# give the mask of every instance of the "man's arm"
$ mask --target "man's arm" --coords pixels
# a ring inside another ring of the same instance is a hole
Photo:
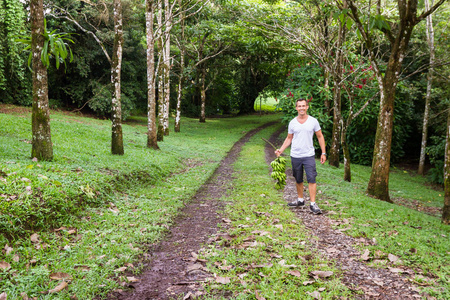
[[[315,132],[320,146],[321,148],[322,153],[320,159],[321,163],[324,164],[326,160],[326,151],[325,140],[321,130]]]
[[[286,138],[281,147],[282,148],[276,149],[275,153],[277,156],[277,157],[281,155],[286,148],[291,144],[293,138],[293,134],[288,134]]]

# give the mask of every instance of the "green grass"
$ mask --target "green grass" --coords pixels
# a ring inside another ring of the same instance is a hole
[[[146,148],[146,119],[137,117],[123,126],[125,153],[124,157],[110,155],[110,122],[106,121],[52,112],[52,140],[54,144],[54,162],[34,162],[30,159],[31,119],[30,114],[0,114],[0,177],[0,250],[0,262],[9,263],[10,269],[0,268],[0,292],[6,292],[9,299],[22,299],[20,292],[41,299],[67,299],[75,295],[80,299],[91,299],[95,296],[104,296],[127,280],[119,268],[127,267],[127,271],[139,272],[141,267],[137,262],[149,244],[156,243],[168,229],[178,212],[215,170],[221,160],[236,141],[248,131],[269,121],[276,120],[279,116],[251,116],[229,119],[209,120],[204,124],[192,119],[182,119],[181,133],[172,133],[159,143],[160,151]],[[54,272],[63,272],[72,275],[67,291],[54,294],[40,294],[57,286],[61,282],[48,277]],[[30,238],[34,232],[38,234],[38,241],[32,242]]]
[[[258,96],[254,103],[254,110],[257,112],[261,111],[264,112],[274,112],[276,111],[276,107],[278,103],[278,101],[273,97],[266,97]]]
[[[122,268],[138,273],[143,268],[139,262],[150,244],[157,243],[167,231],[178,212],[214,171],[233,144],[248,131],[266,122],[279,119],[278,115],[252,116],[208,120],[204,125],[195,119],[182,119],[182,133],[172,133],[160,143],[161,150],[157,151],[146,148],[146,120],[141,117],[133,117],[124,127],[125,156],[110,155],[110,122],[67,114],[52,112],[52,135],[55,157],[54,162],[34,162],[30,159],[31,119],[29,113],[0,115],[0,265],[7,262],[11,268],[0,267],[0,294],[5,291],[10,299],[22,299],[21,293],[40,299],[68,299],[75,295],[80,299],[103,297],[126,281]],[[208,266],[217,276],[230,278],[230,284],[207,283],[208,297],[216,298],[231,293],[235,299],[255,299],[255,291],[268,299],[296,299],[311,298],[308,293],[321,290],[322,299],[349,297],[350,293],[340,282],[341,273],[332,262],[325,261],[309,249],[309,240],[300,223],[287,208],[269,173],[264,157],[262,136],[266,138],[277,128],[272,127],[258,133],[245,147],[236,165],[236,179],[229,183],[234,189],[222,199],[233,204],[224,211],[232,223],[227,229],[233,240],[204,250],[203,254],[208,260]],[[416,271],[411,277],[425,293],[438,299],[450,299],[449,265],[450,227],[441,224],[439,216],[432,216],[418,210],[424,207],[443,207],[443,192],[429,187],[424,178],[393,168],[390,178],[391,197],[413,205],[417,210],[376,200],[365,195],[371,168],[352,165],[352,183],[343,181],[343,169],[318,164],[318,200],[321,208],[335,212],[330,218],[349,220],[350,225],[335,225],[347,229],[345,233],[375,241],[375,245],[359,246],[361,253],[367,248],[370,252],[369,264],[380,268],[406,266]],[[53,272],[63,272],[71,275],[68,289],[54,294],[42,294],[58,285],[62,281],[49,279]],[[331,277],[303,285],[304,281],[311,281],[308,273],[314,270],[333,270]],[[388,261],[389,253],[398,256],[401,261],[398,265]],[[299,270],[299,277],[287,272]],[[37,239],[31,240],[32,233],[38,233]],[[256,241],[253,247],[243,243]]]
[[[233,188],[233,193],[222,200],[233,203],[226,208],[226,217],[231,220],[230,225],[222,230],[230,235],[231,241],[223,240],[214,248],[205,248],[202,255],[208,259],[208,265],[210,270],[219,277],[230,278],[230,284],[221,284],[214,281],[207,284],[206,290],[212,299],[232,293],[234,299],[255,299],[256,294],[267,299],[312,299],[310,293],[320,291],[321,297],[328,299],[350,296],[350,292],[340,281],[341,272],[336,267],[334,262],[327,261],[311,248],[310,235],[292,211],[288,209],[279,191],[275,189],[275,183],[270,177],[268,166],[265,160],[264,148],[265,144],[260,137],[268,138],[274,128],[259,132],[243,148],[241,155],[235,165],[236,179],[230,184]],[[329,278],[313,280],[309,274],[313,271],[332,271],[333,275]]]
[[[413,269],[416,273],[412,280],[420,283],[425,278],[428,282],[420,284],[425,292],[439,299],[450,299],[450,227],[442,224],[440,216],[432,216],[414,209],[389,203],[368,197],[365,192],[370,174],[370,167],[352,165],[352,183],[343,181],[343,166],[336,168],[318,165],[318,171],[320,178],[319,188],[324,194],[322,203],[329,203],[321,206],[326,209],[336,211],[337,215],[331,215],[332,218],[350,220],[350,225],[337,226],[337,228],[349,227],[346,233],[356,237],[363,237],[371,240],[375,239],[375,245],[367,246],[360,246],[361,252],[369,248],[372,265],[382,267],[403,265]],[[390,194],[393,199],[400,197],[406,201],[414,201],[423,206],[443,207],[443,191],[436,190],[427,185],[423,177],[413,175],[405,171],[394,169],[390,175]],[[401,261],[398,265],[389,263],[388,257],[389,253],[398,256]]]

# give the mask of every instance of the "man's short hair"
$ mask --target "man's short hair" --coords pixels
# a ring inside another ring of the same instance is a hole
[[[296,100],[296,106],[298,102],[305,101],[307,105],[308,103],[308,101],[307,100],[303,98],[300,98]]]

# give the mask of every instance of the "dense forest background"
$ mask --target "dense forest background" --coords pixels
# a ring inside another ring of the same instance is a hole
[[[373,67],[383,75],[387,68],[392,48],[383,35],[387,28],[395,32],[396,21],[402,17],[396,8],[396,1],[359,1],[361,11],[367,8],[367,32],[372,33],[375,52],[371,62],[367,45],[364,41],[348,8],[338,1],[219,1],[148,1],[155,4],[155,32],[158,40],[158,31],[170,34],[155,43],[155,60],[157,68],[166,65],[168,86],[169,114],[172,119],[177,113],[177,100],[181,96],[180,111],[182,116],[200,117],[202,108],[202,92],[205,96],[205,115],[210,116],[253,113],[255,99],[259,96],[275,98],[284,113],[286,123],[295,113],[292,102],[301,96],[310,100],[310,114],[318,117],[329,145],[333,135],[336,107],[333,100],[339,97],[339,110],[352,163],[368,165],[372,163],[380,102],[379,85]],[[415,26],[404,56],[395,95],[395,112],[392,138],[391,161],[394,165],[407,162],[417,165],[420,154],[430,69],[432,83],[429,95],[428,129],[426,159],[431,165],[428,175],[431,181],[443,184],[447,117],[450,98],[448,55],[450,49],[449,30],[450,10],[447,0],[432,15],[432,26],[434,38],[433,54],[434,60],[430,60],[429,23],[422,21]],[[44,2],[44,11],[48,33],[71,33],[67,45],[73,54],[73,61],[67,60],[57,68],[54,62],[61,59],[51,54],[48,68],[48,99],[50,108],[91,113],[102,118],[109,118],[112,110],[111,65],[109,56],[113,51],[115,35],[113,1],[93,1],[53,0]],[[32,72],[29,66],[27,44],[19,41],[30,35],[30,2],[17,0],[0,0],[0,103],[32,106]],[[121,94],[122,120],[137,114],[146,115],[148,110],[147,78],[146,5],[145,1],[122,0],[123,28],[123,55],[121,75]],[[162,48],[170,45],[169,58],[162,61]],[[425,11],[427,2],[418,1],[418,11]],[[157,97],[162,97],[158,90],[163,77],[156,77]],[[350,115],[353,121],[343,126]],[[341,160],[344,154],[342,148],[339,153]],[[356,116],[351,115],[363,108]]]

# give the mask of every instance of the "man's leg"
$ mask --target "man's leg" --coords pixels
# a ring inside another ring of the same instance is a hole
[[[316,194],[316,188],[317,184],[315,183],[309,183],[308,186],[310,198],[310,201],[311,203],[315,202]]]
[[[296,183],[297,192],[298,196],[298,198],[303,199],[303,182],[299,183]]]

